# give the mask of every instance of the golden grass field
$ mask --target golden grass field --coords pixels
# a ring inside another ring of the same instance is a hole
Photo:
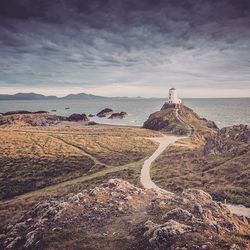
[[[48,128],[40,129],[37,127],[33,128],[27,127],[28,128],[2,129],[0,133],[1,142],[0,147],[0,198],[4,199],[8,198],[41,188],[98,172],[107,169],[113,169],[139,161],[151,154],[155,149],[156,145],[150,141],[143,138],[148,137],[156,136],[157,133],[135,128],[104,127],[68,128]]]

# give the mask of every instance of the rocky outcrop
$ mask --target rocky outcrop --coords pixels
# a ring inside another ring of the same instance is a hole
[[[107,119],[124,119],[128,114],[125,112],[119,112],[117,113],[112,113],[112,115]]]
[[[82,121],[87,122],[89,121],[88,117],[84,114],[78,114],[74,113],[68,117],[60,116],[47,113],[43,113],[43,111],[39,111],[37,112],[32,113],[16,114],[12,114],[12,116],[9,112],[8,115],[0,115],[0,126],[8,127],[9,126],[23,127],[28,126],[34,126],[32,127],[40,126],[44,127],[45,126],[54,126],[65,121],[73,122],[77,122]],[[20,112],[23,113],[23,111]]]
[[[102,117],[106,117],[112,115],[113,111],[113,110],[109,108],[106,108],[102,110],[98,113],[97,112],[97,116],[101,118]]]
[[[207,125],[207,127],[213,129],[218,130],[219,129],[217,125],[216,125],[214,121],[208,120],[205,118],[201,118],[201,120],[205,121],[205,122]]]
[[[3,113],[1,114],[4,116],[10,115],[21,114],[46,114],[49,112],[45,111],[37,111],[33,112],[24,110],[18,110],[16,111],[11,111]]]
[[[219,130],[217,134],[212,136],[208,137],[204,146],[204,154],[207,155],[211,154],[212,155],[231,154],[235,155],[242,154],[248,151],[249,150],[250,136],[250,127],[247,125],[235,125],[237,126],[226,127]]]
[[[95,115],[91,114],[89,114],[88,117],[95,117]]]
[[[73,229],[87,229],[86,233],[92,232],[91,236],[97,232],[102,232],[96,239],[102,239],[102,249],[116,249],[115,245],[119,237],[119,230],[121,230],[121,235],[128,234],[128,238],[123,242],[129,241],[130,249],[228,249],[235,244],[242,249],[247,249],[247,242],[234,239],[233,241],[231,235],[250,233],[248,225],[236,217],[231,215],[228,209],[221,204],[213,201],[210,195],[200,190],[194,189],[185,190],[182,195],[176,196],[149,190],[138,188],[125,181],[118,179],[111,179],[106,183],[89,190],[84,190],[76,194],[71,194],[66,197],[60,198],[51,198],[45,201],[39,203],[28,212],[14,225],[8,225],[0,238],[0,244],[6,249],[43,249],[44,245],[48,246],[47,237],[55,232],[59,235],[65,235]],[[106,238],[102,235],[109,235],[104,231],[107,227],[113,233]],[[53,244],[61,238],[53,237]],[[88,236],[84,241],[91,241],[92,237]],[[79,246],[73,244],[71,249],[77,249]],[[147,220],[150,215],[151,220]],[[113,237],[118,237],[113,241]],[[91,248],[91,242],[88,246]],[[144,213],[145,217],[141,217]]]
[[[0,119],[0,126],[14,126],[21,127],[30,126],[34,127],[39,126],[53,126],[58,124],[61,122],[66,120],[66,118],[64,117],[45,113],[36,113],[34,114],[20,114],[1,116]]]
[[[144,123],[143,127],[149,129],[158,130],[175,134],[180,135],[190,135],[194,133],[206,134],[207,133],[213,133],[217,128],[216,124],[213,122],[200,117],[191,109],[182,104],[180,105],[165,103],[161,109],[161,110],[154,113],[149,116],[148,120]]]
[[[67,118],[68,121],[72,121],[76,122],[81,121],[89,121],[88,116],[87,118],[86,114],[79,114],[75,113],[71,115]]]

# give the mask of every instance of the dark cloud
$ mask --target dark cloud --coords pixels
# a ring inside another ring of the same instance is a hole
[[[83,0],[0,0],[0,87],[17,86],[38,86],[42,87],[59,86],[99,87],[115,83],[130,86],[137,86],[154,85],[162,88],[168,84],[183,88],[236,88],[249,90],[250,42],[250,2],[246,0],[155,0]]]

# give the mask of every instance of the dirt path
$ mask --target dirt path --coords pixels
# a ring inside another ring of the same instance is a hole
[[[142,168],[141,173],[140,179],[142,184],[145,189],[153,189],[159,192],[169,193],[167,194],[173,195],[173,193],[169,191],[163,189],[157,186],[152,180],[150,174],[150,169],[151,165],[156,158],[171,144],[182,138],[186,138],[184,137],[180,137],[169,135],[170,136],[165,136],[158,138],[146,138],[152,140],[159,143],[159,145],[156,151],[146,160],[145,161]],[[250,218],[250,208],[248,208],[242,205],[226,204],[225,204],[232,214],[235,214],[239,216],[244,216]]]
[[[174,136],[162,136],[164,137],[156,138],[146,138],[159,143],[159,145],[157,149],[144,163],[141,171],[141,175],[140,179],[142,184],[144,188],[149,189],[153,189],[158,191],[167,193],[172,194],[172,193],[163,189],[162,189],[155,184],[152,180],[150,174],[150,167],[152,163],[171,143],[173,143],[179,139],[180,139],[180,137]]]

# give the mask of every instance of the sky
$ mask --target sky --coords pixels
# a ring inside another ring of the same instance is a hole
[[[181,97],[250,97],[250,0],[245,0],[83,0],[0,0],[0,94],[13,94],[17,92],[35,92],[44,94],[61,96],[71,93],[83,92],[107,96],[127,96],[166,97],[170,87],[176,87]]]

